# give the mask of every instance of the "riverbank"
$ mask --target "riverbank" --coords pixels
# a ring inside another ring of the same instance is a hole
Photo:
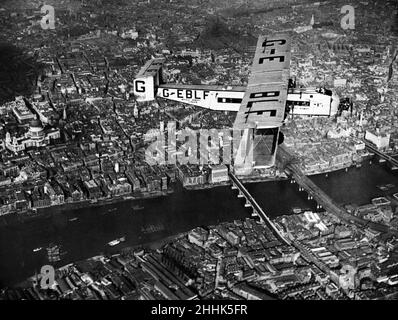
[[[173,185],[166,191],[158,191],[149,193],[133,194],[104,199],[94,200],[88,200],[88,199],[77,202],[59,204],[37,209],[38,210],[30,210],[18,213],[14,212],[6,215],[0,216],[0,226],[5,226],[10,224],[14,224],[19,222],[24,223],[24,222],[40,218],[47,218],[56,213],[87,208],[105,206],[103,205],[116,204],[128,200],[140,200],[153,199],[168,196],[175,192],[175,185]],[[288,175],[282,174],[274,177],[258,176],[248,176],[250,177],[240,176],[239,179],[245,184],[250,184],[271,182],[284,181],[288,179]],[[304,173],[309,176],[315,176],[321,174],[328,174],[342,170],[347,170],[353,167],[358,167],[358,163],[350,163],[348,166],[330,167],[325,170],[318,170]],[[228,181],[219,183],[187,186],[183,188],[190,191],[211,189],[221,187],[230,186],[232,182]],[[360,163],[367,160],[372,159],[375,155],[369,154],[363,157],[362,156]]]
[[[322,174],[330,174],[342,170],[348,170],[355,167],[361,167],[363,162],[374,158],[374,154],[368,154],[362,156],[360,161],[352,162],[338,166],[333,166],[326,169],[321,169],[309,171],[303,170],[304,174],[308,176],[314,176]],[[283,173],[274,177],[270,177],[258,175],[259,176],[237,176],[244,184],[261,183],[281,181],[289,180],[289,177]],[[220,183],[208,184],[189,186],[184,186],[185,189],[190,190],[202,190],[215,188],[223,186],[230,186],[232,182],[228,181]]]
[[[55,214],[60,213],[87,208],[100,207],[106,205],[117,204],[128,200],[139,201],[139,200],[154,199],[162,197],[166,197],[174,193],[177,189],[176,184],[180,182],[174,182],[167,191],[159,191],[148,193],[133,194],[127,195],[122,195],[117,197],[97,200],[84,200],[82,201],[51,206],[35,210],[31,210],[20,213],[11,213],[6,215],[0,216],[0,227],[3,226],[13,225],[33,220],[49,218]],[[346,165],[335,167],[330,167],[324,170],[318,170],[307,172],[303,172],[308,176],[327,175],[344,170],[347,171],[351,168],[361,167],[363,162],[374,159],[375,155],[371,153],[365,153],[359,161],[350,163]],[[273,182],[284,181],[288,179],[287,175],[283,173],[279,175],[271,177],[261,176],[260,175],[247,177],[243,176],[239,177],[244,184],[251,184]],[[188,186],[182,187],[186,190],[191,191],[197,191],[217,188],[231,186],[231,181],[225,181],[225,182],[210,184]]]
[[[158,240],[152,241],[137,245],[124,247],[119,250],[115,253],[103,255],[98,255],[87,258],[82,261],[89,260],[97,260],[101,258],[115,256],[126,253],[137,251],[144,249],[148,251],[155,251],[160,249],[167,244],[180,238],[188,236],[188,232],[181,232],[183,233],[178,233]],[[36,275],[32,275],[26,279],[10,287],[19,288],[27,288],[31,287],[31,282],[35,280],[37,276]],[[66,264],[60,267],[54,268],[57,270],[63,270],[73,265],[78,261]]]
[[[15,212],[1,216],[0,217],[0,226],[4,226],[18,222],[24,222],[40,218],[47,218],[56,213],[61,213],[65,211],[69,211],[87,208],[100,207],[105,205],[116,204],[128,200],[144,200],[158,198],[167,196],[174,193],[174,189],[169,189],[166,191],[159,191],[155,192],[136,195],[123,195],[113,198],[101,199],[94,201],[86,199],[81,201],[76,202],[66,203],[40,208],[36,210],[29,210],[17,213]]]
[[[28,223],[17,223],[11,226],[1,227],[0,256],[0,288],[17,283],[30,276],[48,262],[44,251],[34,252],[34,248],[45,248],[51,243],[55,243],[63,248],[67,253],[56,267],[99,255],[110,255],[115,254],[125,247],[132,247],[146,245],[156,248],[180,234],[201,226],[215,225],[227,221],[241,220],[250,217],[251,211],[245,208],[242,202],[227,185],[211,189],[192,192],[183,188],[181,184],[176,183],[173,195],[140,201],[120,201],[114,204],[106,204],[102,206],[92,206],[87,209],[67,210],[61,215],[53,214],[50,218],[33,220]],[[393,173],[384,165],[372,160],[373,164],[365,163],[359,168],[311,177],[318,186],[340,205],[351,204],[362,205],[369,204],[372,198],[386,196],[385,192],[378,188],[379,185],[392,184],[398,186],[397,173]],[[248,190],[271,219],[292,212],[292,208],[308,208],[308,210],[316,210],[315,203],[307,199],[307,195],[285,180],[263,183],[251,183],[246,186]],[[142,227],[147,228],[155,223],[164,226],[164,230],[152,233],[142,233]],[[125,236],[126,241],[115,247],[110,247],[107,242]],[[135,205],[145,208],[142,210],[132,210]],[[387,193],[398,192],[393,189]],[[70,220],[75,217],[79,218],[75,221]]]

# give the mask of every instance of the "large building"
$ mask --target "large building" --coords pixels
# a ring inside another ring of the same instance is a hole
[[[210,177],[209,182],[212,183],[219,183],[229,181],[228,170],[227,166],[225,165],[213,165],[215,166],[211,166]]]
[[[41,122],[46,124],[50,122],[55,115],[55,114],[53,110],[50,106],[47,100],[42,102],[36,102],[32,104],[33,108],[37,113]]]
[[[35,115],[31,112],[24,102],[23,97],[15,97],[15,101],[12,102],[12,110],[15,116],[19,123],[26,123],[34,119],[35,119]]]
[[[182,165],[177,167],[178,171],[178,177],[179,179],[182,183],[184,187],[189,186],[201,185],[206,183],[207,182],[206,175],[202,172],[198,170],[185,165]]]
[[[369,141],[375,145],[378,149],[385,149],[389,147],[390,141],[390,134],[388,133],[382,134],[384,133],[378,132],[374,132],[367,130],[365,134],[365,139]]]
[[[28,131],[24,135],[20,136],[12,136],[8,131],[6,135],[5,144],[6,148],[15,153],[22,151],[30,147],[42,147],[50,144],[52,140],[60,139],[60,131],[57,129],[44,129],[44,128],[40,120],[34,119],[30,122]]]

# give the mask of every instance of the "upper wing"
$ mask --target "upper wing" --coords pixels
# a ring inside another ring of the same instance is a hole
[[[290,51],[291,44],[289,35],[285,34],[280,35],[264,36],[259,37],[248,83],[248,86],[243,99],[234,124],[234,128],[259,128],[257,129],[276,127],[280,127],[284,119],[285,107],[287,95],[291,54]]]

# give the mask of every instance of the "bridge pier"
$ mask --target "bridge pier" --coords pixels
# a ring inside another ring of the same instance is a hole
[[[280,240],[289,245],[291,243],[286,239],[285,239],[283,235],[280,231],[275,225],[269,218],[255,200],[250,194],[245,187],[235,175],[231,172],[229,172],[229,176],[231,179],[233,184],[239,189],[239,193],[238,197],[243,196],[245,199],[245,204],[244,206],[248,208],[252,208],[252,216],[258,216],[262,222],[265,223],[273,230]]]
[[[378,162],[381,163],[385,163],[386,161],[387,160],[381,157],[379,157]]]
[[[251,215],[253,217],[259,217],[258,213],[253,207],[253,211]]]

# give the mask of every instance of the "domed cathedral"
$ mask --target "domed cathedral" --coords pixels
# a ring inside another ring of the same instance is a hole
[[[11,137],[10,133],[6,133],[6,148],[16,153],[30,147],[41,147],[50,144],[52,140],[56,140],[60,138],[60,130],[52,128],[50,129],[45,129],[41,121],[37,117],[31,120],[27,131],[24,135]]]
[[[40,120],[36,118],[36,119],[31,120],[29,124],[29,129],[26,135],[27,135],[27,137],[38,141],[40,140],[44,140],[45,135],[43,126]]]

